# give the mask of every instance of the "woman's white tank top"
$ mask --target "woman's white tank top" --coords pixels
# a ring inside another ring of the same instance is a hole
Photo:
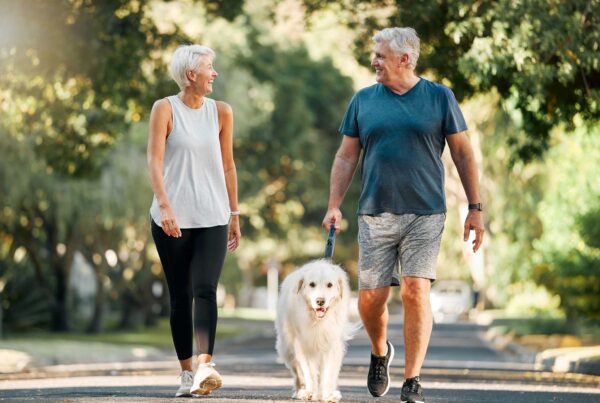
[[[172,130],[166,141],[163,176],[166,192],[180,228],[198,228],[224,225],[229,222],[230,211],[219,138],[219,125],[217,105],[214,100],[205,97],[203,105],[197,109],[189,108],[177,95],[166,97],[172,106]],[[155,195],[150,210],[151,217],[157,225],[161,226],[159,206]]]

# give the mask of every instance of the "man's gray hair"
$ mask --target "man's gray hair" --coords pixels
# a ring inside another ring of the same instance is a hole
[[[186,71],[195,71],[199,68],[201,60],[201,56],[210,56],[213,60],[215,57],[215,52],[211,49],[207,47],[195,44],[190,45],[182,45],[178,47],[172,55],[170,72],[172,77],[176,82],[181,90],[184,90],[190,83],[186,75]]]
[[[386,28],[376,33],[373,37],[373,39],[376,43],[383,42],[387,43],[391,50],[398,55],[407,53],[409,57],[408,63],[410,68],[414,69],[416,67],[420,51],[420,40],[416,32],[413,28],[407,27],[402,28],[398,27]]]

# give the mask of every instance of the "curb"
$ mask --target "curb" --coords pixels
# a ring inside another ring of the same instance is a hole
[[[531,364],[536,363],[536,357],[537,353],[522,346],[515,342],[509,337],[498,332],[498,331],[490,327],[485,334],[485,338],[495,347],[500,350],[505,351],[512,355],[517,357],[522,362]]]
[[[20,372],[0,374],[0,381],[13,380],[51,378],[77,377],[85,376],[132,375],[140,375],[159,372],[172,372],[179,369],[176,359],[169,361],[145,361],[123,362],[80,364],[68,364],[31,368],[27,368]]]
[[[7,374],[18,372],[25,370],[32,360],[31,356],[24,352],[16,350],[10,349],[0,349],[0,357],[2,358],[2,362],[0,362],[0,378],[3,374]]]
[[[509,337],[498,332],[491,327],[485,334],[485,338],[495,347],[500,350],[505,351],[526,363],[533,363],[536,371],[546,371],[556,373],[576,373],[600,376],[600,346],[584,347],[575,347],[548,349],[541,352],[536,352],[528,349],[515,342]]]
[[[594,346],[590,347],[579,347],[565,348],[549,349],[537,354],[535,362],[535,369],[540,370],[562,373],[569,372],[573,372],[594,375],[600,375],[600,346]]]
[[[32,361],[30,355],[14,350],[0,350],[0,352],[5,352],[3,358],[10,357],[10,362],[3,363],[0,368],[4,367],[4,371],[0,371],[0,381],[7,380],[54,378],[88,376],[145,375],[150,373],[179,371],[179,366],[175,356],[162,360],[159,356],[152,361],[133,361],[129,360],[106,362],[100,362],[31,366]],[[226,338],[225,342],[229,344],[244,344],[256,339],[267,337],[274,337],[275,329],[271,326],[267,326],[261,329],[252,329],[243,334]]]

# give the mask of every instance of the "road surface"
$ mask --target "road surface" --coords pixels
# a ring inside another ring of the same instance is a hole
[[[563,375],[533,371],[533,364],[495,349],[483,337],[485,328],[467,323],[435,325],[422,376],[426,402],[600,402],[600,377],[572,374]],[[0,399],[20,401],[32,400],[93,402],[100,401],[133,401],[148,402],[188,400],[172,398],[178,382],[176,360],[169,361],[57,367],[29,375],[32,379],[0,380]],[[203,399],[212,402],[238,402],[242,401],[283,402],[290,401],[292,382],[286,368],[278,362],[274,348],[274,334],[271,324],[266,323],[261,337],[244,337],[231,341],[217,341],[215,362],[224,379],[224,387]],[[366,385],[370,348],[364,329],[350,343],[339,382],[344,402],[398,402],[403,378],[403,354],[401,317],[392,315],[389,336],[396,349],[396,355],[391,368],[392,385],[386,397],[374,399],[367,392]]]

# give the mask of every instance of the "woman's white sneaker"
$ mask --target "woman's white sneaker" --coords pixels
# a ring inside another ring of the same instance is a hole
[[[181,378],[181,385],[177,391],[174,397],[190,397],[192,396],[191,392],[191,388],[193,384],[194,379],[194,375],[192,371],[182,371],[179,377]]]
[[[213,390],[220,388],[222,385],[222,379],[220,375],[214,368],[215,364],[211,362],[209,363],[200,364],[197,369],[191,389],[191,395],[207,395]]]

